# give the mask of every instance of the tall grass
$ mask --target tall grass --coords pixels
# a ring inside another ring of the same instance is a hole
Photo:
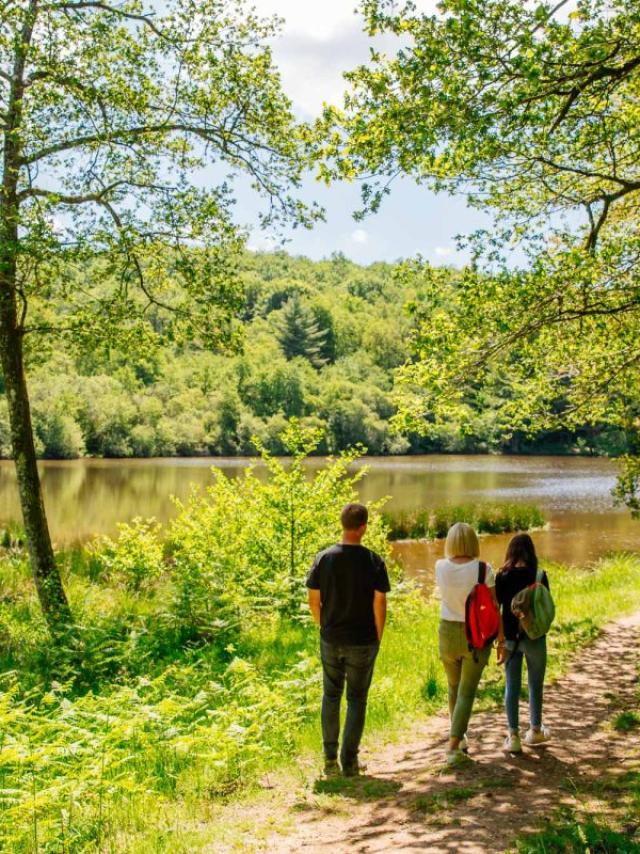
[[[409,539],[435,539],[444,538],[452,524],[463,521],[469,523],[480,533],[496,534],[530,530],[543,527],[546,522],[543,512],[534,505],[510,503],[485,504],[448,505],[432,510],[392,513],[384,513],[383,518],[388,527],[390,540]]]

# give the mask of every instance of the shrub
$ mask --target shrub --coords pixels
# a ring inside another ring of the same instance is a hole
[[[163,568],[163,547],[160,535],[161,525],[153,519],[142,519],[138,517],[129,524],[122,523],[118,525],[119,534],[116,542],[108,537],[101,537],[90,546],[90,553],[99,559],[112,578],[122,581],[128,588],[138,591],[143,584],[159,576]]]
[[[37,429],[38,437],[41,444],[43,457],[57,459],[73,459],[84,455],[84,443],[81,428],[72,416],[59,412],[52,412],[39,419]]]
[[[179,513],[169,529],[169,547],[172,557],[172,571],[180,616],[203,629],[228,629],[239,624],[247,614],[255,615],[255,611],[302,616],[300,590],[315,553],[336,541],[340,535],[339,510],[343,504],[357,499],[355,485],[365,472],[349,473],[349,466],[359,453],[354,450],[340,455],[310,477],[304,465],[305,458],[316,449],[321,437],[320,431],[292,420],[282,434],[281,441],[291,457],[287,462],[272,457],[259,440],[255,440],[269,475],[267,482],[258,478],[253,467],[246,469],[240,477],[232,480],[214,469],[215,482],[204,495],[195,491],[184,505],[178,501]],[[379,514],[372,512],[367,542],[382,554],[387,554],[386,530]]]

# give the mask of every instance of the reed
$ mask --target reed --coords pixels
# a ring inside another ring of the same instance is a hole
[[[511,503],[457,505],[447,505],[431,510],[423,510],[411,512],[384,513],[383,518],[389,530],[389,540],[412,539],[439,539],[445,537],[450,526],[457,522],[466,522],[474,527],[479,533],[494,534],[527,531],[545,526],[546,520],[542,511],[535,505]]]

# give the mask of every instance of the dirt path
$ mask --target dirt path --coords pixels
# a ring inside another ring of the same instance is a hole
[[[579,653],[572,671],[546,691],[544,718],[554,737],[546,748],[528,751],[519,757],[506,756],[502,751],[504,724],[501,713],[481,713],[472,718],[470,749],[474,762],[470,767],[453,772],[441,770],[448,729],[444,716],[435,717],[416,730],[411,744],[387,746],[374,755],[364,756],[368,773],[354,785],[349,781],[318,781],[308,793],[290,804],[295,817],[295,830],[289,836],[271,836],[264,849],[271,852],[368,852],[445,852],[464,854],[506,851],[518,832],[537,829],[542,818],[561,804],[573,804],[571,780],[581,782],[629,760],[629,740],[604,725],[620,703],[632,703],[637,694],[640,659],[640,614],[611,624],[593,644]],[[527,724],[527,710],[522,708],[521,721]]]

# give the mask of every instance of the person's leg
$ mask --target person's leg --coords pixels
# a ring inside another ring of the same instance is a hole
[[[341,757],[341,763],[344,770],[356,765],[359,747],[364,728],[368,693],[372,678],[376,656],[379,648],[378,644],[363,646],[344,647],[345,655],[347,711],[342,740]]]
[[[527,640],[524,651],[527,664],[530,718],[530,726],[533,731],[540,731],[542,726],[543,688],[547,659],[546,636],[535,640]]]
[[[455,625],[442,621],[439,628],[439,656],[445,670],[448,686],[448,701],[450,720],[452,720],[456,704],[461,676],[462,661],[457,629]]]
[[[461,661],[461,676],[456,703],[451,723],[451,736],[452,742],[457,739],[458,744],[467,730],[480,678],[489,658],[491,647],[485,650],[467,651]]]
[[[515,642],[509,641],[506,648],[507,658],[505,666],[505,679],[506,683],[505,692],[505,706],[508,724],[511,733],[517,733],[519,730],[519,702],[521,690],[523,654],[520,644],[514,653]]]
[[[340,724],[340,706],[345,680],[345,663],[340,648],[321,640],[321,658],[323,670],[323,693],[321,715],[324,753],[327,760],[337,760]]]

